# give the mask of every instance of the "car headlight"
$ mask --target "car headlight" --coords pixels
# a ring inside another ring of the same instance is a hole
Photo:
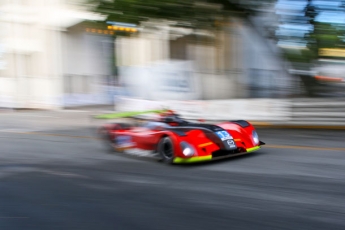
[[[194,149],[191,145],[186,142],[181,142],[180,144],[182,151],[183,155],[187,157],[190,157],[194,155],[195,154],[195,150]]]
[[[259,137],[256,131],[254,130],[253,129],[252,136],[253,140],[255,144],[259,144]]]

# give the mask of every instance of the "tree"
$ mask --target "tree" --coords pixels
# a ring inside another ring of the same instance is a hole
[[[107,21],[114,21],[132,23],[138,24],[149,19],[162,19],[174,21],[178,23],[177,26],[183,27],[207,29],[214,28],[217,24],[214,22],[229,15],[233,15],[237,12],[242,13],[251,11],[245,7],[247,5],[241,5],[237,3],[233,3],[228,0],[206,0],[202,1],[188,0],[144,0],[146,1],[138,0],[91,0],[88,2],[96,4],[95,11],[108,15]]]

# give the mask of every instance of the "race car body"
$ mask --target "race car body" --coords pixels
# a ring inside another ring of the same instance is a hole
[[[211,160],[238,155],[255,151],[259,149],[264,143],[260,141],[254,127],[248,122],[244,120],[224,122],[217,124],[211,124],[195,123],[184,120],[174,113],[155,121],[147,121],[140,125],[135,125],[127,123],[115,123],[106,125],[100,129],[103,137],[115,151],[125,151],[129,149],[135,149],[146,150],[159,155],[164,162],[171,163],[187,163]]]

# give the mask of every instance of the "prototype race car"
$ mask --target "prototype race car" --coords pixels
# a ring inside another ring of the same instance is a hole
[[[249,122],[242,120],[223,122],[216,125],[190,122],[181,118],[180,116],[172,111],[166,111],[159,114],[157,118],[136,124],[126,123],[113,123],[102,126],[99,131],[104,141],[115,151],[126,151],[132,149],[137,149],[149,151],[152,155],[156,154],[163,162],[170,163],[187,163],[205,161],[240,155],[255,151],[261,148],[265,143],[259,140],[259,137],[255,129]]]

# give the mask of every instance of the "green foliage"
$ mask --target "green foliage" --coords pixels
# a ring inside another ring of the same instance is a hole
[[[107,21],[114,21],[132,23],[137,24],[148,19],[162,19],[174,21],[182,23],[179,26],[194,28],[205,28],[207,29],[215,27],[215,21],[230,14],[230,11],[240,12],[244,10],[239,4],[231,3],[227,0],[210,0],[206,1],[184,0],[107,0],[90,0],[89,2],[97,5],[95,11],[108,15]]]
[[[285,58],[291,62],[292,63],[302,63],[307,64],[311,62],[312,60],[316,58],[315,54],[316,53],[309,49],[294,50],[292,49],[283,49]]]
[[[317,44],[318,48],[338,48],[345,45],[344,40],[342,37],[345,35],[345,31],[343,27],[338,25],[334,25],[327,23],[317,23],[316,22],[314,31],[313,36]]]

